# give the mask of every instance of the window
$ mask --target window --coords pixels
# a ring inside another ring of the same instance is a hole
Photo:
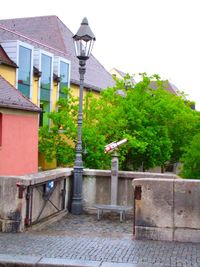
[[[2,129],[3,131],[2,126],[2,113],[0,113],[0,146],[2,146]]]
[[[60,77],[61,81],[60,79],[59,92],[59,98],[61,97],[65,98],[67,97],[66,90],[68,88],[69,84],[69,64],[65,62],[61,61],[60,62]]]
[[[52,57],[44,54],[42,54],[41,59],[41,73],[42,71],[40,90],[40,106],[43,112],[40,117],[40,126],[47,125],[49,124],[48,115],[49,111],[50,113],[51,99],[51,90],[52,70]]]
[[[30,98],[31,77],[31,66],[32,50],[23,46],[20,45],[19,48],[19,58],[18,67],[19,65],[18,74],[18,88],[26,97]]]

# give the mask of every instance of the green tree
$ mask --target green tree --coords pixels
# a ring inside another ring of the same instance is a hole
[[[171,94],[165,90],[165,82],[161,81],[158,75],[154,75],[149,77],[143,72],[140,83],[132,84],[129,74],[122,80],[116,80],[116,86],[102,90],[98,98],[92,94],[88,94],[84,99],[83,122],[83,149],[87,151],[83,156],[84,166],[90,168],[110,168],[110,155],[104,154],[104,146],[109,143],[120,140],[124,138],[128,138],[128,143],[120,148],[120,159],[121,169],[128,170],[136,170],[142,167],[145,170],[157,166],[161,166],[170,161],[175,163],[179,160],[190,141],[199,128],[199,113],[191,109],[189,104],[185,100],[182,95],[178,96]],[[40,140],[43,147],[42,141],[45,139],[47,146],[52,143],[51,151],[55,146],[55,154],[60,164],[68,164],[73,162],[74,154],[74,148],[73,144],[76,143],[77,133],[77,127],[78,99],[71,97],[59,101],[59,110],[50,114],[53,126],[50,131],[41,132]],[[156,85],[156,90],[152,88],[152,80]],[[48,134],[53,141],[47,138]],[[62,134],[60,137],[60,129],[62,129]]]
[[[165,90],[165,83],[161,81],[158,75],[154,75],[150,78],[144,73],[141,81],[135,85],[129,83],[129,88],[125,88],[126,80],[130,78],[128,75],[124,80],[116,80],[116,87],[102,91],[99,99],[94,99],[90,100],[89,111],[90,117],[88,121],[96,130],[95,138],[103,136],[106,143],[125,138],[129,140],[128,144],[120,149],[120,162],[123,169],[136,170],[141,167],[145,170],[155,166],[163,165],[168,161],[177,162],[183,153],[183,149],[187,146],[194,133],[198,131],[199,119],[199,114],[190,108],[185,101],[182,95],[178,96],[171,94]],[[157,85],[157,89],[152,89],[152,79]],[[85,128],[89,127],[88,123],[84,123]],[[123,90],[124,94],[120,94]]]
[[[44,156],[47,161],[51,161],[51,160],[56,157],[58,165],[72,165],[74,160],[75,154],[74,147],[74,143],[76,140],[77,122],[75,121],[78,108],[78,99],[72,96],[69,90],[66,90],[67,97],[59,99],[57,106],[57,111],[52,112],[48,114],[51,122],[51,127],[45,126],[40,128],[39,133],[39,150]]]
[[[193,137],[193,138],[189,146],[184,154],[182,158],[183,165],[183,169],[181,175],[185,178],[196,179],[200,179],[200,132]]]

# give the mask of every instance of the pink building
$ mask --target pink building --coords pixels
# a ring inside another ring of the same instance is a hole
[[[20,91],[18,90],[9,83],[0,75],[0,176],[9,175],[23,175],[38,172],[38,114],[40,111],[40,109],[20,93]]]

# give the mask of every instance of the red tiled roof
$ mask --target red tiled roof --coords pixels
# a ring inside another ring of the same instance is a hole
[[[8,56],[0,44],[0,64],[2,64],[7,65],[12,67],[17,68],[17,66]]]
[[[0,107],[2,107],[14,109],[24,110],[36,112],[40,112],[40,108],[39,108],[28,99],[18,90],[7,81],[0,75]]]
[[[78,68],[79,64],[75,54],[74,44],[72,39],[73,35],[71,31],[67,28],[57,16],[41,16],[43,17],[20,18],[16,19],[0,20],[0,31],[2,25],[15,33],[1,34],[1,30],[0,33],[0,42],[11,39],[21,39],[20,34],[32,39],[32,43],[36,41],[46,45],[46,51],[51,47],[61,52],[65,55],[65,58],[71,61],[71,81],[79,84],[79,75]],[[115,83],[111,75],[100,63],[95,57],[91,55],[90,59],[86,62],[86,72],[84,81],[90,88],[96,90],[100,90],[106,88],[110,86],[114,86]],[[55,54],[59,55],[59,52],[54,51],[54,55]]]

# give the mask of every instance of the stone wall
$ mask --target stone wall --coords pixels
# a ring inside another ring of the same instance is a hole
[[[26,227],[33,223],[40,221],[62,210],[68,211],[71,203],[72,190],[73,170],[68,168],[60,168],[54,170],[41,172],[31,175],[17,176],[13,177],[9,176],[0,177],[0,232],[20,232],[24,231]],[[82,194],[83,202],[83,209],[88,212],[97,212],[93,207],[94,204],[110,204],[111,196],[111,171],[85,169],[83,175],[83,190]],[[118,205],[133,206],[133,195],[132,180],[136,178],[148,177],[153,179],[158,178],[163,179],[167,177],[173,179],[175,175],[135,172],[129,172],[119,171],[118,194]],[[53,181],[56,185],[55,189],[48,199],[48,195],[46,196],[44,191],[46,186],[49,181]],[[64,179],[66,183],[65,194],[65,203],[63,204],[63,197]],[[43,205],[45,207],[42,211]]]
[[[83,201],[84,209],[89,212],[95,211],[92,204],[111,204],[111,170],[100,170],[84,169],[83,190]],[[138,179],[145,177],[152,178],[158,178],[162,179],[167,178],[171,179],[176,178],[176,175],[170,174],[166,174],[143,172],[137,172],[119,171],[118,176],[119,176],[118,185],[118,195],[117,204],[127,206],[133,206],[133,197],[132,180],[137,178]]]
[[[70,191],[70,183],[71,169],[57,169],[50,171],[40,172],[36,174],[20,176],[13,177],[11,176],[0,177],[0,232],[22,232],[25,230],[25,226],[48,217],[55,213],[59,210],[66,210],[69,201]],[[49,196],[49,202],[48,197],[45,193],[44,189],[48,182],[49,181],[54,181],[55,185],[56,185],[54,191]],[[60,196],[64,187],[64,179],[66,182],[65,195],[65,199]],[[65,203],[63,203],[63,198],[65,201]],[[43,210],[43,206],[45,207]]]
[[[143,239],[162,240],[192,242],[200,242],[200,181],[196,180],[170,179],[145,179],[135,179],[133,182],[134,189],[135,209],[135,235],[136,239]]]
[[[83,184],[83,201],[84,209],[89,212],[93,212],[94,210],[93,205],[96,204],[111,204],[111,179],[110,175],[111,175],[110,171],[106,172],[106,171],[101,172],[103,173],[93,173],[93,175],[90,171],[86,173],[89,175],[84,175]],[[132,185],[132,177],[129,177],[119,176],[118,187],[118,205],[133,206],[133,190],[131,190]]]

